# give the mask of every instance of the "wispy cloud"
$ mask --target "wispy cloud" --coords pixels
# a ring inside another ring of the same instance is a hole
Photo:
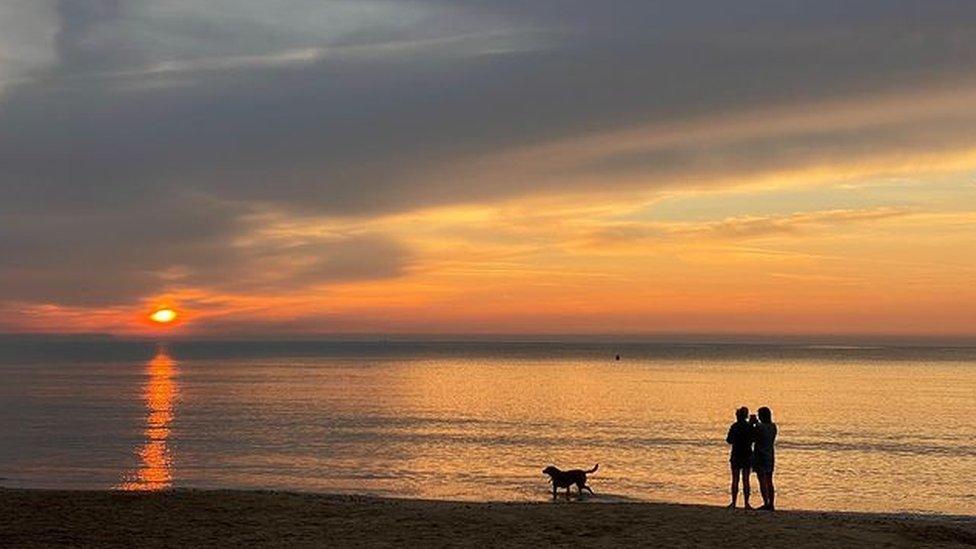
[[[771,235],[801,235],[806,231],[819,228],[889,219],[910,215],[911,211],[904,208],[882,207],[862,210],[832,210],[812,212],[804,212],[781,216],[747,216],[731,218],[716,222],[672,230],[672,234],[700,235],[724,238],[753,238]]]
[[[424,39],[402,40],[355,45],[294,48],[257,55],[237,55],[204,57],[158,61],[146,67],[137,69],[89,74],[85,77],[139,77],[238,69],[284,67],[310,64],[324,60],[349,60],[382,57],[432,56],[453,57],[485,56],[545,50],[554,43],[555,37],[552,33],[531,30],[519,31],[515,30],[466,34]]]
[[[784,215],[730,217],[722,220],[699,223],[688,223],[674,222],[668,223],[636,222],[613,224],[595,230],[590,237],[595,244],[622,243],[653,239],[684,238],[729,239],[747,239],[774,236],[803,236],[819,229],[835,226],[884,220],[912,215],[911,209],[895,207],[879,207],[867,209],[841,209],[807,212],[800,212]]]

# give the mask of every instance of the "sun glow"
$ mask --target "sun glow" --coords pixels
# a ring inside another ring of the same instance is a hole
[[[176,312],[172,309],[167,308],[163,308],[155,311],[148,316],[154,322],[162,324],[167,324],[173,322],[178,316]]]

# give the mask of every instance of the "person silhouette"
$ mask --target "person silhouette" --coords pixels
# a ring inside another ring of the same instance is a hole
[[[771,410],[767,407],[760,407],[757,412],[760,423],[755,428],[755,447],[753,455],[753,467],[757,475],[764,504],[759,509],[771,511],[775,509],[775,488],[773,482],[773,476],[775,461],[775,441],[777,434],[777,426],[772,420]]]
[[[755,438],[755,426],[746,421],[749,414],[749,409],[743,406],[736,410],[735,414],[736,420],[730,427],[725,441],[731,445],[730,455],[731,483],[731,502],[728,507],[735,508],[737,503],[740,475],[742,482],[742,490],[744,502],[744,508],[748,509],[752,508],[749,501],[750,495],[750,470],[752,462],[753,452],[752,446]]]

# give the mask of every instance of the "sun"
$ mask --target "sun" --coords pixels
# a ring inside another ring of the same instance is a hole
[[[174,321],[178,316],[177,312],[169,308],[162,308],[152,312],[149,316],[151,321],[161,324],[168,324]]]

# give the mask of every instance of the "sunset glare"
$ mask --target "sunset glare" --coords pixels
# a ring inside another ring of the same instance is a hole
[[[172,322],[176,319],[178,315],[174,310],[168,308],[164,308],[155,311],[150,315],[150,319],[154,322],[161,324],[167,324]]]

